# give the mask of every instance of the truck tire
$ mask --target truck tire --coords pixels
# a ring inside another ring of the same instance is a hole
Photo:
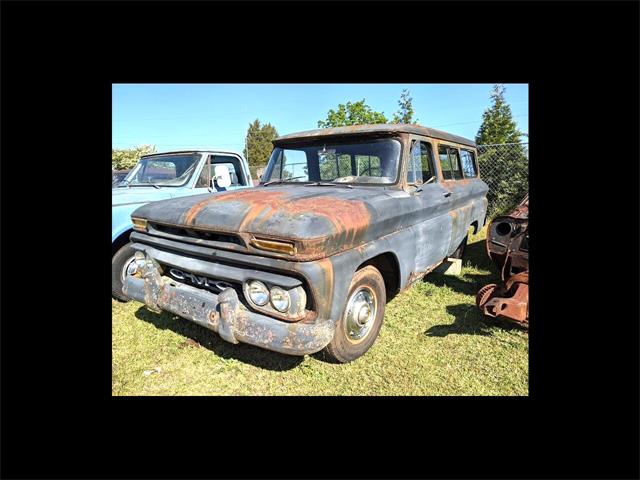
[[[112,295],[114,298],[123,302],[128,302],[129,300],[124,294],[122,290],[123,288],[124,275],[129,264],[134,258],[136,250],[131,247],[131,242],[128,242],[115,253],[112,258]]]
[[[352,361],[363,355],[374,343],[378,335],[383,322],[386,300],[386,294],[384,281],[379,271],[374,266],[366,266],[355,273],[351,283],[343,317],[337,322],[333,339],[325,348],[325,353],[330,359],[340,363],[344,363]]]

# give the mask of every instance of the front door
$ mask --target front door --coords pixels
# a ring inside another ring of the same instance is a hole
[[[427,140],[412,136],[409,162],[407,170],[407,184],[414,189],[411,194],[414,200],[419,203],[419,207],[421,218],[417,225],[416,254],[415,265],[418,272],[425,270],[446,258],[451,240],[452,228],[452,222],[449,213],[451,206],[451,192],[445,188],[438,175],[435,165],[432,143]]]

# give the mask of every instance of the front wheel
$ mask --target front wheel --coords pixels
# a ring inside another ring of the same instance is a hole
[[[386,294],[384,281],[379,271],[374,266],[366,266],[355,273],[350,286],[347,303],[343,316],[337,323],[333,339],[325,348],[326,354],[332,359],[341,363],[351,362],[366,353],[373,344],[379,333],[383,320],[386,301]]]
[[[112,296],[117,299],[123,302],[127,302],[130,300],[123,294],[123,287],[128,267],[134,262],[136,250],[131,247],[131,243],[129,242],[119,249],[112,258]]]

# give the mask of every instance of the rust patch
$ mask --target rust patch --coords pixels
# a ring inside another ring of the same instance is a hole
[[[208,205],[221,202],[238,201],[248,205],[249,209],[238,228],[238,232],[251,232],[251,224],[264,222],[276,214],[283,213],[292,217],[307,214],[325,217],[331,224],[336,237],[334,243],[345,248],[349,248],[358,244],[363,232],[368,228],[371,220],[371,215],[363,202],[355,200],[344,200],[339,198],[323,196],[304,198],[293,200],[284,192],[252,189],[234,192],[228,195],[214,196],[197,203],[189,209],[184,218],[185,224],[193,225],[198,214]],[[324,237],[307,241],[301,246],[304,254],[311,255],[325,252],[329,246]]]
[[[529,237],[528,228],[528,194],[519,205],[508,215],[495,217],[489,226],[486,243],[488,255],[500,270],[504,286],[492,284],[481,288],[476,297],[476,304],[486,316],[493,317],[499,317],[519,324],[528,328],[529,317],[528,306],[528,241]]]

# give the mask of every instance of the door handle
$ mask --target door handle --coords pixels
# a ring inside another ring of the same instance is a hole
[[[444,198],[445,197],[449,197],[450,196],[452,192],[445,192],[447,193],[443,193]]]

